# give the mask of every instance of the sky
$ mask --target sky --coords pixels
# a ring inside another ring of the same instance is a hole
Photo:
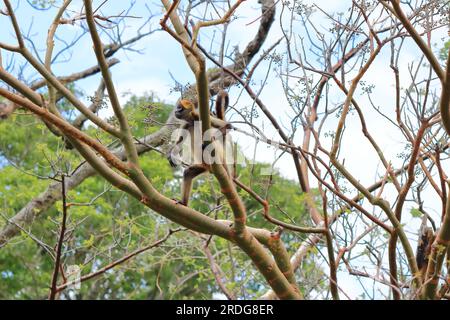
[[[182,84],[193,83],[195,78],[182,57],[179,44],[166,33],[159,30],[159,20],[163,11],[159,1],[138,1],[129,13],[130,18],[126,20],[127,27],[122,39],[133,36],[135,31],[151,13],[155,15],[149,26],[155,32],[135,45],[133,49],[140,51],[122,51],[115,55],[122,62],[110,69],[122,103],[126,102],[128,92],[138,95],[148,92],[153,92],[164,102],[175,103],[180,94],[171,90],[174,85],[174,78]],[[358,118],[354,114],[349,116],[343,141],[341,153],[346,165],[364,185],[369,185],[384,174],[376,154],[362,135]],[[264,61],[255,75],[254,91],[258,91],[263,82],[265,85],[260,97],[283,126],[289,129],[291,112],[280,82],[268,61]],[[369,130],[373,132],[383,151],[397,168],[403,163],[397,156],[405,146],[403,138],[395,127],[386,124],[385,120],[370,107],[369,100],[356,92],[366,113]],[[391,48],[385,47],[363,80],[375,86],[373,90],[374,103],[384,111],[393,110],[394,92],[394,78],[388,61]],[[23,31],[33,39],[36,52],[43,57],[47,30],[55,11],[51,10],[35,11],[26,0],[14,1],[19,22]],[[258,24],[252,22],[260,16],[258,1],[246,1],[239,9],[239,19],[231,24],[228,32],[229,50],[236,44],[241,50],[255,34]],[[65,53],[60,57],[70,59],[70,63],[63,62],[54,65],[53,72],[58,75],[67,75],[75,71],[95,65],[95,58],[89,36],[84,36],[72,50]],[[255,144],[254,140],[233,132],[233,137],[241,146],[246,156],[261,161],[272,162],[279,153],[263,144]],[[420,55],[415,45],[407,39],[401,58],[400,71],[402,75],[406,75],[408,68]],[[356,279],[344,272],[339,274],[340,282],[348,295],[353,299],[362,292]],[[330,12],[346,12],[351,0],[337,1],[309,0],[304,3],[314,3]],[[284,156],[276,162],[276,167],[285,178],[296,179],[296,173],[290,156]],[[253,102],[240,88],[232,88],[229,96],[239,98],[234,107],[242,110],[252,108]],[[59,27],[57,36],[61,39],[76,39],[82,31],[77,22],[75,25],[64,25]],[[14,36],[7,17],[0,15],[0,41],[14,43]],[[127,9],[127,1],[109,1],[102,9],[102,15],[116,15]],[[88,95],[92,95],[98,85],[99,76],[95,76],[77,83]],[[264,131],[266,136],[280,141],[276,134],[261,113],[255,123]],[[205,44],[212,40],[216,48],[220,37],[219,29],[212,28],[199,39]],[[276,21],[263,48],[268,47],[282,36],[280,24]],[[328,98],[331,106],[342,104],[345,98],[342,94],[335,90],[330,92]],[[325,31],[330,22],[322,15],[318,15],[313,18]],[[444,30],[431,39],[438,49],[443,42]],[[411,217],[405,217],[405,223],[412,222],[410,232],[415,232],[420,221]],[[338,123],[336,119],[327,122],[324,131],[334,131]],[[434,204],[426,208],[437,215],[440,211],[440,204]],[[402,86],[408,87],[410,80],[407,76],[401,78]],[[74,0],[71,9],[78,8],[82,0]],[[295,143],[301,143],[303,136],[299,133],[294,138]],[[425,194],[427,201],[436,197],[431,191]],[[56,53],[63,45],[61,41],[56,41]],[[33,75],[30,69],[25,69],[26,78]],[[231,120],[237,119],[235,114],[228,114]],[[282,52],[286,47],[279,47],[277,52]],[[300,31],[300,38],[308,36]],[[329,146],[330,138],[324,145]],[[111,111],[104,111],[107,116]],[[98,4],[102,1],[94,1]]]

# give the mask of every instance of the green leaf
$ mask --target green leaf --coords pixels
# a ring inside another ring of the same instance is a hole
[[[419,209],[415,208],[413,208],[412,210],[411,208],[410,214],[413,216],[411,217],[418,218],[422,217],[423,214],[422,213]]]

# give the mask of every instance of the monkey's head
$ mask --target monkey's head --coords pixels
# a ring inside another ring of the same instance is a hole
[[[195,105],[189,100],[185,99],[181,99],[177,105],[176,107],[175,114],[176,118],[184,120],[189,121],[193,120],[191,112],[195,110]]]

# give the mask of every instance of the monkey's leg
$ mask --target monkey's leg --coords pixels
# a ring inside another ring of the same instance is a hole
[[[189,201],[190,194],[191,194],[193,179],[199,175],[208,171],[208,170],[207,166],[203,164],[198,164],[200,165],[192,165],[185,169],[184,174],[183,172],[182,194],[182,199],[181,204],[187,206]]]

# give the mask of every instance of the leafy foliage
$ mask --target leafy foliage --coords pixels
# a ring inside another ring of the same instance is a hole
[[[64,267],[79,266],[83,275],[88,274],[164,236],[170,230],[178,227],[140,204],[137,200],[115,189],[98,176],[89,178],[68,194],[69,209],[68,232],[63,250]],[[141,254],[98,277],[83,283],[79,291],[64,290],[60,298],[71,299],[152,299],[159,298],[174,299],[197,298],[202,299],[215,297],[219,291],[207,259],[202,249],[207,238],[184,230],[174,234],[160,246]],[[1,228],[6,224],[6,219],[12,216],[31,200],[46,189],[52,178],[63,172],[69,175],[82,161],[81,157],[72,150],[67,150],[62,139],[51,134],[42,122],[24,111],[18,111],[7,120],[0,122],[0,177]],[[57,237],[61,218],[62,202],[57,202],[55,206],[37,218],[31,228],[0,250],[0,299],[33,299],[46,297],[54,264],[49,252],[53,251]],[[261,170],[263,163],[238,168],[239,178],[262,196],[266,195],[274,206],[284,209],[271,213],[279,219],[300,222],[305,219],[304,209],[299,210],[304,200],[294,182],[283,178],[277,172],[271,176],[251,175],[256,170]],[[242,252],[223,240],[213,239],[208,246],[227,279],[226,286],[240,297],[252,298],[269,288],[261,285],[264,281]],[[124,107],[134,133],[138,137],[154,132],[167,118],[173,107],[157,101],[153,95],[148,94],[139,97],[131,95]],[[159,190],[174,198],[179,196],[181,170],[172,170],[164,156],[156,152],[150,152],[139,158],[145,173]],[[192,204],[196,209],[221,219],[229,219],[231,213],[211,176],[205,175],[196,180]],[[255,226],[268,226],[262,215],[261,206],[241,189],[249,214],[249,224]],[[293,251],[301,239],[297,235],[285,233],[289,250]],[[106,144],[115,144],[89,125],[85,130]],[[65,114],[70,118],[76,115]]]

